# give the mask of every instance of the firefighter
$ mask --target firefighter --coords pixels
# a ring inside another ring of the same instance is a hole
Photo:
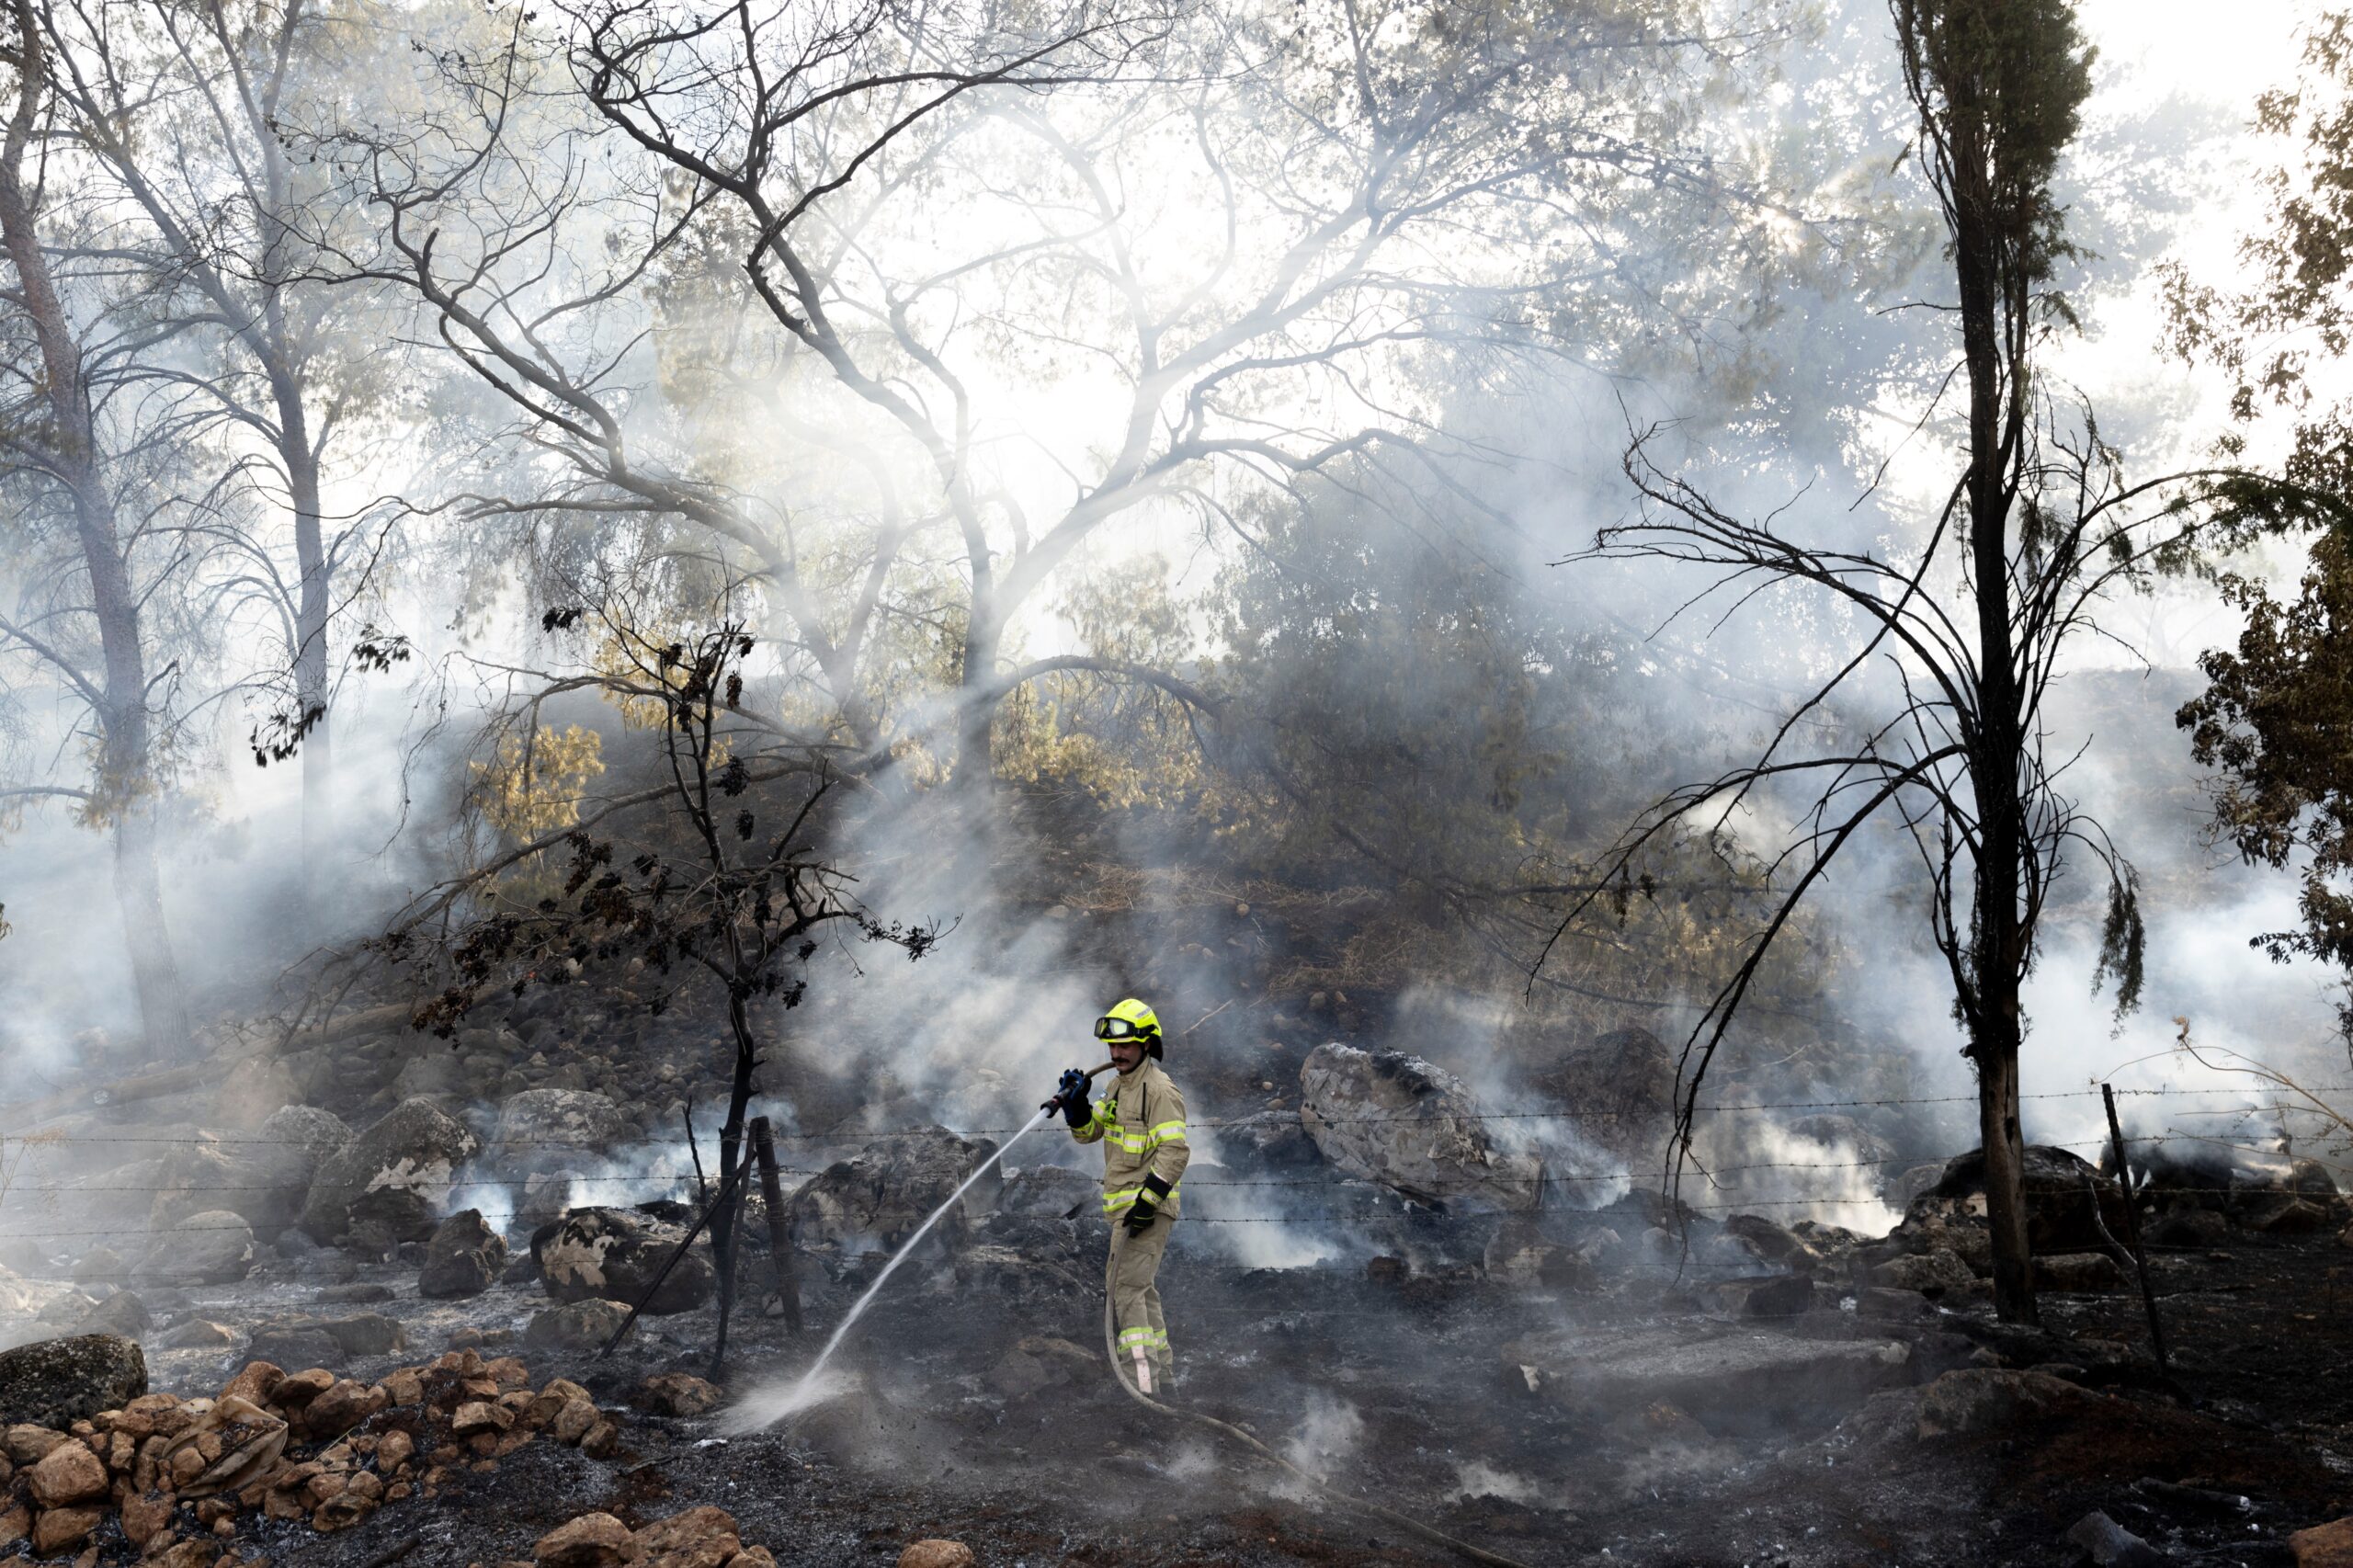
[[[1090,1108],[1087,1074],[1074,1070],[1063,1074],[1056,1099],[1075,1142],[1104,1144],[1103,1211],[1113,1226],[1106,1285],[1114,1317],[1115,1346],[1121,1375],[1147,1397],[1168,1392],[1173,1365],[1155,1278],[1178,1208],[1178,1181],[1188,1159],[1183,1096],[1161,1066],[1165,1046],[1157,1017],[1145,1003],[1131,997],[1120,1002],[1096,1022],[1095,1034],[1108,1043],[1118,1075],[1111,1092]]]

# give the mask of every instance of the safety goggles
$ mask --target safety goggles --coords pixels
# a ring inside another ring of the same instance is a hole
[[[1112,1041],[1140,1038],[1142,1033],[1134,1023],[1125,1018],[1107,1016],[1099,1018],[1095,1022],[1094,1034],[1098,1040]]]

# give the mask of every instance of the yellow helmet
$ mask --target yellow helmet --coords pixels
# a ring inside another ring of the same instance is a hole
[[[1164,1056],[1161,1028],[1154,1009],[1140,1000],[1129,997],[1118,1003],[1095,1023],[1095,1037],[1107,1042],[1138,1038],[1142,1040],[1149,1056],[1156,1061]]]

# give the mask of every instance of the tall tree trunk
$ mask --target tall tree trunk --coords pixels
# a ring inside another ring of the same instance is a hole
[[[1952,149],[1954,251],[1969,390],[1967,523],[1979,645],[1975,724],[1969,758],[1979,827],[1970,950],[1973,1000],[1964,1006],[1979,1089],[1982,1144],[1997,1314],[2004,1322],[2037,1322],[2022,1186],[2023,1146],[2018,1097],[2019,1051],[2024,1029],[2019,991],[2029,933],[2022,922],[2023,857],[2028,853],[2022,801],[2023,726],[2010,598],[2008,521],[2013,501],[2008,450],[2024,357],[2008,351],[2016,342],[2000,237],[1990,221],[1991,157],[1989,148],[1962,142]]]
[[[79,678],[100,733],[100,774],[94,795],[114,825],[118,891],[148,1052],[158,1056],[177,1052],[188,1036],[185,1000],[166,927],[155,856],[153,739],[141,600],[132,585],[112,496],[105,483],[80,345],[53,281],[24,167],[48,76],[40,28],[28,0],[17,0],[9,8],[17,31],[18,92],[0,150],[0,238],[17,278],[16,293],[41,355],[47,420],[45,466],[59,479],[74,516],[76,539],[88,579],[89,608],[99,635],[102,675]]]
[[[733,1179],[745,1156],[745,1144],[746,1113],[758,1059],[748,1020],[747,1004],[742,995],[730,994],[729,1019],[736,1048],[727,1117],[721,1131],[721,1200],[710,1221],[719,1312],[709,1379],[715,1383],[722,1380],[732,1313],[736,1297],[742,1186]]]
[[[125,801],[116,816],[114,826],[117,898],[122,915],[147,1051],[151,1059],[177,1054],[190,1035],[187,1006],[163,904],[156,853],[156,827],[152,801]]]
[[[299,582],[295,619],[294,680],[299,718],[309,728],[302,743],[301,884],[306,914],[314,922],[325,913],[328,861],[335,828],[335,775],[328,701],[330,568],[324,544],[319,466],[312,448],[300,389],[290,384],[278,395],[282,455],[290,483]]]

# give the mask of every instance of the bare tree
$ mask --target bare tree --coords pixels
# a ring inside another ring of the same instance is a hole
[[[300,752],[303,781],[301,856],[305,895],[315,903],[335,800],[328,712],[335,678],[331,621],[366,588],[374,549],[364,513],[331,519],[322,494],[331,450],[393,379],[381,343],[362,341],[365,294],[332,274],[326,258],[361,219],[351,191],[337,188],[334,166],[290,153],[288,128],[313,111],[301,95],[333,96],[331,60],[357,28],[301,0],[186,7],[143,0],[85,0],[43,11],[72,131],[141,221],[119,225],[108,242],[118,259],[141,267],[151,292],[144,307],[199,354],[145,368],[181,394],[185,414],[237,457],[231,492],[190,524],[215,560],[216,600],[257,606],[265,639],[282,649],[278,678],[261,677],[278,703],[252,737],[256,759],[284,761]]]
[[[1243,528],[1237,490],[1276,492],[1347,463],[1392,466],[1444,487],[1494,455],[1446,436],[1417,392],[1417,355],[1575,355],[1595,277],[1617,260],[1589,237],[1640,222],[1652,204],[1722,186],[1687,142],[1678,93],[1755,40],[1708,34],[1678,7],[1455,6],[1061,14],[1010,33],[995,12],[745,0],[707,15],[632,0],[571,8],[567,62],[591,113],[666,176],[616,202],[597,142],[574,125],[519,155],[517,85],[546,62],[477,69],[481,133],[423,176],[416,159],[378,153],[380,195],[410,283],[438,315],[444,335],[520,412],[549,483],[512,510],[625,518],[748,565],[842,731],[875,756],[949,707],[956,772],[987,778],[995,707],[1027,681],[1078,665],[1018,658],[1017,624],[1062,570],[1121,518]],[[1086,388],[1084,436],[1046,435],[1018,407],[1038,377]],[[905,670],[937,653],[936,685]]]
[[[882,924],[856,900],[850,878],[814,851],[824,805],[838,778],[827,762],[746,711],[746,678],[757,641],[741,621],[722,618],[683,632],[648,630],[628,590],[604,594],[590,607],[551,611],[542,624],[550,634],[593,631],[594,667],[545,682],[493,726],[528,790],[542,706],[570,692],[593,691],[654,726],[655,750],[644,780],[599,798],[558,801],[564,820],[542,832],[520,835],[418,898],[372,947],[440,985],[415,1012],[416,1025],[449,1034],[481,996],[629,965],[654,982],[657,1014],[700,986],[718,989],[733,1040],[716,1203],[710,1219],[719,1278],[719,1320],[710,1376],[721,1376],[735,1293],[746,1114],[767,1049],[754,1009],[790,1010],[802,1004],[819,938],[837,931],[922,957],[938,938],[935,927]]]
[[[52,795],[78,801],[85,819],[111,830],[119,903],[148,1050],[170,1052],[188,1038],[188,1009],[165,915],[157,863],[157,806],[164,780],[159,749],[168,727],[177,665],[156,666],[153,638],[158,594],[173,587],[186,560],[156,516],[169,502],[155,482],[171,437],[134,410],[139,383],[131,367],[156,330],[113,314],[104,267],[75,267],[81,226],[59,199],[85,168],[57,135],[59,64],[36,0],[13,0],[3,59],[14,76],[0,152],[0,241],[10,274],[0,304],[9,351],[0,361],[7,390],[0,448],[29,548],[20,553],[21,599],[0,617],[0,645],[60,684],[82,716],[72,726],[92,752],[87,783],[23,783],[5,792],[17,801]]]
[[[1961,472],[1917,545],[1902,551],[1812,542],[1784,511],[1751,521],[1653,460],[1650,434],[1634,441],[1624,466],[1645,505],[1639,520],[1600,531],[1592,556],[1683,562],[1743,604],[1775,588],[1819,595],[1829,624],[1856,627],[1857,640],[1749,763],[1665,797],[1621,840],[1602,879],[1630,892],[1645,855],[1696,828],[1711,838],[1743,803],[1795,789],[1804,801],[1795,839],[1770,866],[1781,890],[1738,969],[1713,995],[1685,1046],[1675,1170],[1688,1155],[1706,1071],[1777,938],[1870,824],[1893,826],[1917,852],[1926,879],[1928,933],[1944,959],[1977,1084],[1998,1313],[2009,1322],[2036,1320],[2022,1192],[2018,1061],[2028,1025],[2020,995],[2070,854],[2088,857],[2107,883],[2098,978],[2114,977],[2120,1007],[2132,1006],[2142,986],[2143,928],[2133,869],[2060,785],[2081,744],[2052,735],[2047,704],[2052,682],[2109,594],[2189,562],[2204,543],[2281,496],[2243,475],[2219,472],[2131,482],[2086,407],[2067,403],[2036,361],[2053,323],[2069,319],[2052,271],[2071,253],[2049,181],[2076,127],[2092,60],[2067,0],[1893,0],[1904,82],[1919,119],[1915,154],[1943,213],[1957,290]],[[1896,699],[1876,704],[1865,682],[1877,675]],[[1573,904],[1568,920],[1583,918],[1603,894]],[[1808,756],[1808,737],[1843,741]]]

